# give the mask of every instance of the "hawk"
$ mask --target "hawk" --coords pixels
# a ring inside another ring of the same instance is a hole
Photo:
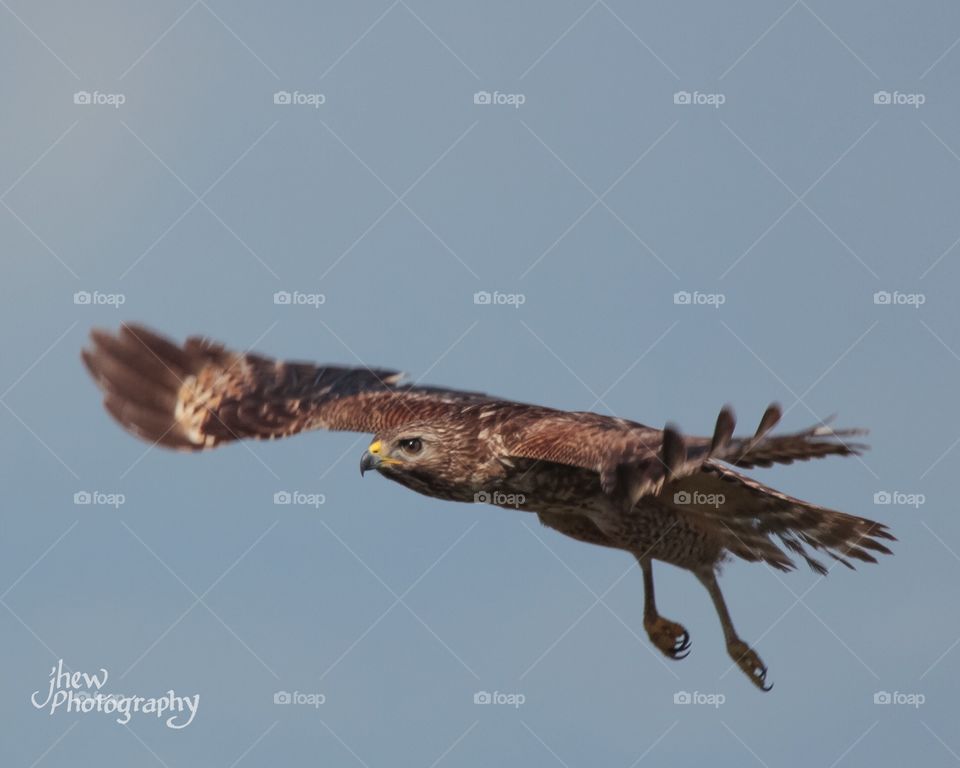
[[[652,643],[670,659],[684,659],[691,646],[685,627],[660,615],[655,600],[652,564],[657,560],[691,571],[709,592],[722,625],[728,654],[757,687],[768,691],[767,669],[757,653],[737,635],[717,579],[720,564],[733,556],[786,572],[798,557],[821,575],[828,569],[811,555],[815,550],[851,568],[851,560],[877,562],[873,553],[891,553],[882,541],[895,539],[883,524],[802,501],[770,488],[736,471],[822,457],[857,455],[865,446],[850,441],[860,430],[836,430],[824,425],[789,434],[770,434],[782,413],[776,404],[767,408],[754,435],[736,438],[733,412],[722,408],[711,437],[688,437],[669,424],[661,431],[630,420],[587,412],[570,412],[500,399],[478,393],[405,383],[401,373],[389,370],[279,361],[251,353],[237,353],[204,338],[190,338],[181,346],[139,325],[124,324],[116,334],[94,330],[82,360],[104,394],[105,409],[127,430],[151,443],[183,451],[200,451],[245,438],[274,439],[313,429],[354,431],[374,435],[360,462],[361,474],[371,470],[424,495],[452,501],[488,503],[535,513],[543,524],[579,541],[630,552],[638,560],[644,583],[643,623]]]

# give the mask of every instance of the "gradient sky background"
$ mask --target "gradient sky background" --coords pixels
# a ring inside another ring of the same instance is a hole
[[[960,11],[954,3],[674,3],[659,9],[618,0],[459,4],[427,0],[335,3],[1,1],[0,320],[7,329],[0,382],[0,478],[4,492],[0,554],[0,752],[4,766],[464,765],[642,765],[666,762],[780,766],[954,765],[958,759],[960,520],[957,516],[960,238]],[[786,428],[801,428],[837,412],[841,423],[872,428],[868,455],[757,473],[786,492],[887,522],[898,537],[896,556],[854,572],[774,574],[760,565],[729,564],[721,580],[738,629],[769,665],[774,692],[761,695],[730,665],[708,595],[687,572],[656,568],[659,608],[691,630],[694,651],[684,663],[668,663],[649,645],[642,627],[642,581],[630,556],[568,541],[520,513],[433,501],[356,470],[366,436],[320,433],[190,457],[147,448],[110,422],[78,357],[90,327],[140,320],[177,338],[200,333],[276,356],[404,369],[415,378],[563,408],[590,409],[707,434],[727,401],[750,431],[769,400],[784,403]],[[59,657],[74,670],[108,669],[110,692],[201,694],[197,719],[180,732],[144,715],[124,727],[105,715],[45,714],[29,703]],[[280,490],[324,494],[320,508],[273,505]],[[476,691],[522,693],[522,707],[474,705]],[[322,707],[274,704],[277,690],[324,694]],[[121,508],[72,503],[79,491],[125,494]],[[274,291],[324,295],[321,307],[274,305]],[[324,94],[323,106],[273,104],[279,90]],[[722,707],[673,704],[677,691],[723,694]],[[479,90],[524,95],[522,107],[474,104]],[[125,96],[121,108],[73,103],[78,90]],[[876,691],[923,694],[923,706],[873,704]],[[523,295],[522,307],[474,304],[475,291]],[[674,304],[676,291],[723,295],[722,307]],[[923,494],[922,506],[873,504],[880,491]],[[724,95],[723,106],[674,104],[677,91]],[[76,291],[123,296],[123,306],[74,304]],[[875,304],[876,291],[922,296],[923,306]],[[923,95],[923,105],[873,103],[877,91]]]

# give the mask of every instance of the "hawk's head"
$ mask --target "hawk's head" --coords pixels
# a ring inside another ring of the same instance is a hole
[[[370,470],[376,470],[388,478],[426,495],[450,499],[472,498],[474,490],[468,481],[476,464],[476,456],[471,457],[465,439],[449,426],[418,424],[378,434],[363,454],[360,465],[361,475]]]

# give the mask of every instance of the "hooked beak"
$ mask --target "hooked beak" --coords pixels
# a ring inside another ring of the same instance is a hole
[[[367,449],[362,456],[360,464],[360,468],[361,476],[363,476],[366,471],[377,469],[381,462],[380,457],[372,453]]]
[[[400,464],[398,460],[384,456],[382,442],[376,439],[367,449],[362,456],[360,465],[361,477],[367,470],[378,469],[383,465]]]

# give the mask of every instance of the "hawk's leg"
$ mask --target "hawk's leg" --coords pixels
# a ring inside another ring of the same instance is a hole
[[[765,685],[767,669],[757,653],[751,648],[738,636],[734,627],[717,580],[715,570],[711,569],[695,572],[698,578],[710,594],[722,626],[726,643],[727,652],[737,665],[760,690],[769,691],[773,684]]]
[[[683,626],[660,616],[656,610],[652,568],[652,564],[649,558],[638,557],[643,574],[645,595],[644,608],[644,626],[652,643],[668,657],[677,660],[685,658],[689,652],[690,646],[689,634]]]

